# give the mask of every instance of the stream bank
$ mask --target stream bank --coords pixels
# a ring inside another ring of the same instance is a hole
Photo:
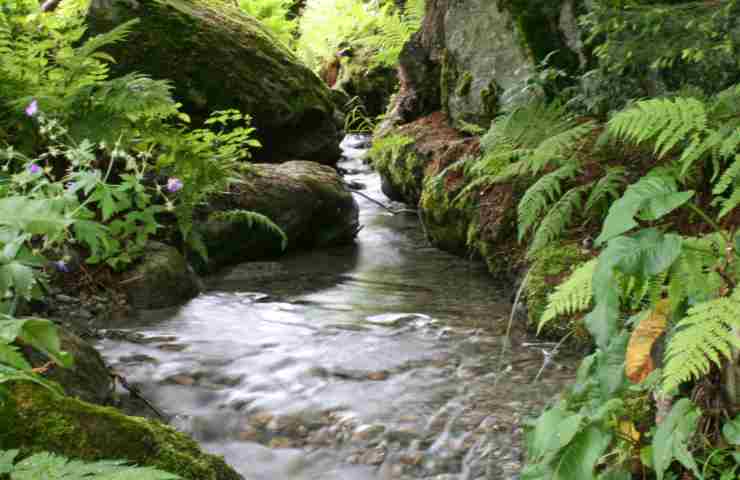
[[[453,479],[516,478],[521,464],[521,438],[523,418],[534,415],[574,376],[570,360],[543,365],[545,345],[533,343],[518,329],[507,342],[510,288],[495,285],[485,267],[427,246],[416,215],[392,215],[364,196],[357,196],[362,227],[356,245],[289,255],[277,261],[245,263],[208,279],[204,293],[181,307],[147,312],[107,325],[109,334],[97,344],[108,363],[151,401],[174,418],[173,423],[196,439],[207,450],[222,456],[247,479],[331,479],[420,478]],[[364,152],[345,145],[344,178],[372,199],[384,201],[379,179],[362,160]]]

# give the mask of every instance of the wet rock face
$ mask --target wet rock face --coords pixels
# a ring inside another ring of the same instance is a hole
[[[197,295],[200,290],[200,281],[185,259],[176,248],[157,242],[150,242],[146,250],[146,254],[138,264],[124,275],[124,279],[121,283],[131,306],[140,309],[153,309],[171,307],[181,304]]]
[[[110,67],[115,75],[135,71],[172,81],[176,98],[197,123],[215,110],[234,108],[251,115],[259,137],[264,147],[256,154],[266,159],[302,158],[332,164],[339,158],[340,131],[333,117],[334,107],[329,89],[308,68],[304,66],[256,20],[244,14],[230,2],[218,0],[110,0],[91,10],[89,24],[93,33],[104,32],[132,18],[139,18],[140,22],[125,41],[108,49],[117,62]]]
[[[353,242],[359,227],[358,205],[334,169],[313,162],[291,161],[280,164],[256,164],[254,174],[247,177],[243,183],[235,185],[230,194],[212,202],[211,206],[214,211],[239,209],[254,211],[268,217],[284,231],[288,238],[288,249],[318,248],[345,244]],[[209,220],[204,223],[204,239],[209,251],[210,261],[208,268],[213,269],[230,264],[277,255],[282,251],[280,238],[264,229],[238,221]]]
[[[469,0],[463,1],[429,0],[422,29],[405,46],[400,59],[400,93],[391,109],[394,123],[404,123],[429,114],[441,107],[449,116],[452,125],[459,127],[465,122],[487,128],[500,107],[509,98],[504,93],[527,79],[537,64],[553,51],[559,52],[550,58],[549,64],[562,68],[570,69],[585,61],[575,24],[576,8],[574,1],[544,0],[529,2],[517,0]]]

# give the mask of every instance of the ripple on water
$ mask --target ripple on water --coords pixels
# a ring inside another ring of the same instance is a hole
[[[423,478],[439,480],[493,478],[516,478],[521,454],[522,421],[554,397],[573,373],[567,360],[563,369],[549,369],[534,383],[543,361],[540,349],[516,344],[503,358],[501,332],[506,329],[508,295],[501,294],[482,266],[427,247],[415,216],[391,215],[359,196],[364,226],[355,247],[291,255],[278,262],[259,262],[238,266],[210,280],[210,290],[181,308],[145,313],[132,320],[133,331],[118,331],[100,342],[103,354],[128,381],[140,387],[149,400],[175,417],[174,425],[190,433],[209,450],[222,455],[248,479],[345,480]],[[379,181],[362,162],[363,151],[349,149],[342,167],[350,173],[346,179],[366,185],[365,193],[383,202]]]

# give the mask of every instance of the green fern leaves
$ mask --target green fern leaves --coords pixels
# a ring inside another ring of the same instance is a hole
[[[9,475],[10,480],[177,480],[181,477],[150,467],[140,467],[130,466],[124,461],[100,461],[89,463],[70,459],[47,452],[38,453],[15,463],[19,453],[18,450],[0,451],[0,476],[4,474]]]
[[[740,338],[737,334],[740,330],[740,292],[736,291],[733,295],[716,299],[701,303],[689,309],[687,314],[676,326],[675,332],[668,343],[663,388],[667,391],[671,391],[683,382],[700,377],[708,373],[712,364],[719,365],[723,359],[731,359],[733,349],[740,349]]]
[[[596,268],[597,260],[593,259],[583,264],[573,271],[566,281],[557,286],[554,292],[549,295],[548,300],[548,305],[543,313],[538,326],[538,332],[549,322],[562,315],[570,315],[587,310],[592,304],[592,278]]]

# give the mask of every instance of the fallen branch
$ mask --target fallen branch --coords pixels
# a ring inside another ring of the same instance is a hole
[[[394,209],[377,200],[362,192],[358,189],[353,187],[345,182],[343,182],[346,188],[352,192],[359,195],[395,215],[403,213],[416,214],[418,213],[417,210],[409,209]]]
[[[139,399],[158,416],[163,420],[167,420],[166,419],[165,415],[143,396],[141,392],[137,387],[130,385],[124,377],[112,371],[110,374],[115,383],[116,381],[134,397]]]

